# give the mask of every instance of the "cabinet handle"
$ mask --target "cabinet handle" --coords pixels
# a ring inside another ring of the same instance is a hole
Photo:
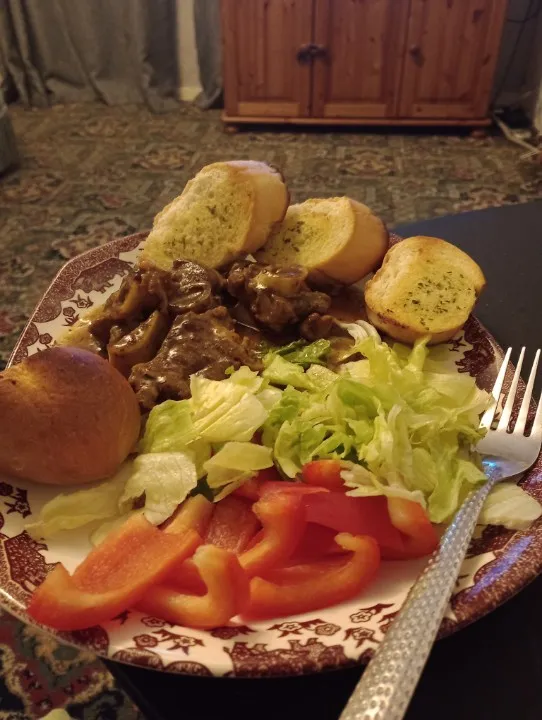
[[[419,45],[413,45],[409,48],[409,52],[413,60],[418,67],[422,67],[425,62],[425,58],[421,48]]]
[[[304,64],[309,62],[311,58],[310,54],[310,50],[311,44],[303,44],[297,52],[297,59],[299,63]]]
[[[310,62],[315,58],[327,58],[328,51],[326,47],[322,45],[313,43],[309,43],[301,46],[297,53],[297,59],[299,63],[304,64]]]

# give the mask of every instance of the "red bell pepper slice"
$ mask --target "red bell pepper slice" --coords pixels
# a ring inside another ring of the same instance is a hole
[[[196,530],[201,537],[204,537],[212,517],[216,505],[200,494],[187,498],[180,506],[175,515],[164,524],[161,528],[167,533],[179,533],[189,528]]]
[[[286,568],[280,576],[280,570],[275,570],[272,575],[281,582],[276,582],[260,577],[254,577],[250,582],[250,602],[243,615],[247,620],[267,619],[314,611],[348,600],[358,595],[373,579],[377,573],[380,561],[380,553],[378,545],[374,538],[366,536],[353,536],[342,532],[335,539],[343,550],[353,552],[349,558],[339,557],[334,561],[326,560],[321,567],[317,562],[301,569]]]
[[[330,528],[338,532],[345,532],[356,535],[369,535],[377,540],[382,549],[402,549],[403,541],[400,533],[393,525],[390,519],[385,496],[369,497],[351,497],[342,492],[331,491],[326,494],[313,494],[304,496],[307,522],[314,523]]]
[[[281,482],[281,478],[277,469],[274,466],[269,468],[261,470],[255,476],[244,483],[231,494],[234,495],[246,498],[255,501],[259,500],[261,488],[264,483],[271,482]]]
[[[256,542],[240,555],[240,561],[241,565],[249,576],[260,574],[266,570],[286,561],[292,554],[300,541],[305,527],[305,513],[302,496],[297,494],[281,493],[272,493],[263,497],[253,505],[253,510],[263,525],[263,530],[256,538]]]
[[[331,555],[336,555],[344,552],[335,541],[337,532],[333,529],[307,522],[300,541],[287,562],[295,565],[319,561]],[[168,582],[177,589],[196,594],[204,594],[205,586],[193,561],[188,559],[175,568],[168,576]],[[264,536],[264,530],[254,539],[259,540]]]
[[[166,534],[149,523],[142,514],[132,517],[102,543],[92,550],[71,576],[61,564],[57,565],[33,594],[28,610],[29,615],[38,622],[58,630],[79,630],[107,621],[138,601],[150,586],[162,580],[176,563],[191,556],[201,539],[193,529],[181,535]]]
[[[417,502],[397,497],[388,497],[387,502],[390,520],[401,533],[403,541],[403,547],[388,547],[382,557],[391,560],[410,559],[424,556],[432,553],[437,547],[439,543],[439,538],[436,530],[430,521],[423,507]]]
[[[200,494],[188,498],[182,503],[174,516],[162,525],[162,530],[168,534],[184,533],[188,528],[197,531],[200,538],[204,537],[216,506]],[[197,570],[193,565],[193,561],[182,558],[170,571],[167,576],[167,580],[180,585],[191,592],[195,588],[194,592],[205,593],[205,586]]]
[[[405,559],[421,557],[432,552],[438,544],[438,537],[423,509],[418,503],[401,498],[388,498],[384,496],[364,497],[357,497],[346,495],[344,490],[334,491],[327,488],[296,482],[281,481],[261,483],[260,493],[263,497],[278,493],[297,494],[302,496],[306,512],[307,532],[311,533],[317,544],[312,553],[310,549],[311,537],[302,538],[294,556],[301,562],[318,556],[316,547],[322,548],[322,555],[333,551],[334,541],[317,535],[317,531],[310,529],[311,525],[319,525],[337,532],[345,532],[355,535],[369,535],[375,538],[380,546],[383,559]]]
[[[180,593],[167,585],[157,585],[150,587],[137,605],[138,609],[146,613],[163,619],[169,622],[194,628],[209,629],[225,625],[233,617],[243,611],[247,604],[249,595],[249,582],[236,557],[232,552],[212,545],[203,545],[196,550],[193,561],[206,587],[206,593],[202,596]]]
[[[244,498],[230,495],[217,503],[204,537],[205,542],[231,551],[237,554],[244,551],[261,526],[258,518],[252,510],[252,503]]]
[[[260,497],[278,493],[282,494],[286,493],[302,495],[311,495],[316,494],[329,493],[328,488],[311,486],[301,482],[289,481],[279,480],[281,481],[266,481],[260,485]]]
[[[189,558],[175,567],[168,575],[164,583],[180,592],[184,592],[189,594],[202,595],[206,593],[206,586],[193,559]]]
[[[320,536],[316,540],[326,548],[324,552],[337,552],[334,537],[337,532],[345,532],[355,535],[369,535],[375,538],[381,547],[383,557],[399,557],[404,550],[404,539],[400,529],[395,527],[390,518],[387,500],[385,496],[367,497],[354,497],[345,494],[344,490],[334,491],[324,487],[298,482],[281,481],[275,482],[269,481],[261,484],[260,493],[263,498],[275,494],[293,494],[302,496],[306,512],[307,529],[312,525],[318,525],[334,530],[333,536],[324,542]],[[310,552],[310,538],[303,537],[297,550],[301,561],[317,556],[316,551]],[[316,536],[316,531],[311,529],[312,536]]]
[[[240,486],[233,491],[231,495],[237,497],[248,499],[254,502],[258,500],[260,496],[260,486],[261,484],[257,476],[256,476],[246,481]]]
[[[235,497],[231,494],[216,504],[203,500],[211,506],[212,515],[203,534],[205,543],[213,545],[238,554],[246,549],[260,527],[260,522],[252,510],[252,503],[241,497]],[[200,595],[205,593],[206,586],[193,560],[189,559],[184,561],[175,567],[168,575],[167,583],[179,590]],[[196,500],[197,496],[189,500]],[[177,518],[177,524],[181,521]],[[173,527],[173,523],[167,530]]]
[[[342,467],[340,460],[330,459],[324,459],[308,462],[302,469],[302,477],[304,482],[310,485],[324,487],[330,490],[339,490],[344,489],[344,482],[340,475]]]
[[[335,541],[337,530],[312,523],[307,523],[301,539],[294,552],[288,562],[292,564],[299,564],[321,560],[327,556],[339,554],[342,550]]]
[[[337,552],[334,556],[332,555],[309,562],[297,563],[283,567],[279,567],[268,571],[263,575],[263,579],[281,586],[286,586],[298,584],[313,580],[320,577],[328,576],[338,569],[343,567],[348,561],[348,555],[345,555],[344,549],[337,545]]]

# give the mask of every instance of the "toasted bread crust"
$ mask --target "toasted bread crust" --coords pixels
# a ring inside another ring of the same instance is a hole
[[[354,200],[349,199],[351,210],[354,216],[354,228],[349,240],[345,243],[340,251],[327,261],[315,266],[314,270],[344,284],[352,284],[359,281],[380,265],[388,249],[389,243],[389,233],[383,221],[378,217],[366,206]]]
[[[217,268],[230,262],[242,254],[255,252],[264,244],[273,228],[283,220],[289,201],[288,191],[280,173],[275,169],[261,162],[251,161],[230,161],[207,166],[188,182],[181,194],[156,215],[152,229],[139,256],[139,264],[152,265],[169,270],[176,259],[190,259]],[[236,227],[214,222],[212,238],[202,236],[201,231],[187,238],[174,227],[182,224],[184,215],[189,211],[193,217],[195,212],[201,219],[201,226],[210,221],[209,214],[213,202],[205,192],[198,196],[197,183],[207,177],[210,186],[218,172],[222,186],[226,181],[229,191],[237,197],[243,210],[230,220]],[[188,211],[185,204],[190,194],[194,198]],[[212,260],[209,253],[209,243],[213,245]]]
[[[290,207],[284,223],[257,255],[259,261],[286,265],[301,262],[308,269],[310,277],[316,281],[332,280],[344,284],[351,284],[360,280],[380,264],[388,248],[389,238],[388,232],[383,222],[367,207],[349,198],[312,199]],[[317,239],[308,229],[298,226],[309,225],[317,218],[325,217],[329,212],[330,225],[336,225],[338,221],[340,229],[336,233],[331,229],[321,231]],[[322,251],[322,241],[328,243],[331,249],[328,253]],[[296,237],[294,243],[290,243],[289,234]],[[297,257],[298,249],[302,247],[302,257]],[[343,222],[341,226],[338,216]]]
[[[249,180],[253,186],[253,197],[251,223],[241,248],[240,253],[253,253],[259,250],[266,242],[270,234],[283,220],[287,212],[290,196],[282,174],[276,169],[262,162],[250,161],[229,161],[228,165],[236,170],[240,178],[244,181]]]
[[[365,301],[369,319],[376,327],[396,340],[410,344],[423,337],[429,336],[431,345],[448,341],[462,328],[485,284],[485,278],[480,268],[467,254],[444,240],[421,236],[407,239],[392,247],[386,256],[381,268],[365,286]]]
[[[386,317],[374,312],[366,306],[367,318],[371,324],[385,334],[399,342],[410,345],[414,344],[417,340],[427,336],[428,333],[421,333],[396,322]],[[446,342],[451,339],[462,329],[463,325],[459,325],[446,331],[431,334],[428,344],[434,345]]]

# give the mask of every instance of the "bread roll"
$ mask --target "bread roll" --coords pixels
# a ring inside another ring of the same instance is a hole
[[[261,251],[256,254],[257,259],[262,262],[283,265],[299,264],[307,268],[313,280],[324,280],[329,279],[346,284],[351,284],[360,280],[380,264],[388,248],[388,233],[384,224],[369,208],[347,197],[323,199],[312,199],[300,204],[290,206],[283,222],[273,233]]]
[[[53,347],[33,355],[0,374],[0,473],[48,484],[65,485],[82,484],[110,477],[135,446],[140,432],[140,413],[135,396],[128,383],[117,370],[99,356],[84,350],[67,347]]]
[[[479,266],[464,252],[450,243],[437,238],[418,236],[406,239],[395,245],[388,251],[381,268],[365,286],[365,300],[368,319],[376,327],[400,342],[413,343],[419,338],[429,335],[431,344],[449,341],[465,323],[485,285],[485,278]]]
[[[176,259],[190,259],[213,268],[219,268],[242,254],[255,252],[265,243],[271,231],[284,217],[289,201],[288,191],[279,172],[262,162],[248,161],[231,161],[212,164],[205,167],[192,179],[188,182],[181,195],[164,208],[155,218],[153,226],[140,255],[139,261],[141,265],[151,265],[168,270]]]

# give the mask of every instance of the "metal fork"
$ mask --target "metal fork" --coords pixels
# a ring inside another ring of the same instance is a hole
[[[492,392],[495,403],[482,417],[481,425],[488,429],[486,437],[477,445],[488,480],[479,490],[473,492],[458,511],[426,568],[412,588],[402,608],[355,689],[341,716],[341,720],[401,720],[405,714],[430,652],[452,593],[484,502],[496,483],[524,472],[534,464],[540,451],[542,442],[542,395],[539,402],[533,424],[529,436],[524,435],[541,350],[537,350],[523,399],[513,430],[509,430],[525,349],[521,351],[509,392],[496,429],[491,429],[512,350],[508,348]]]

